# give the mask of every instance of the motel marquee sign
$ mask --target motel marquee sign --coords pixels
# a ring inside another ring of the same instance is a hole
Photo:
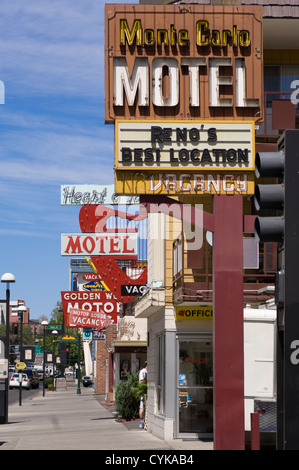
[[[153,122],[124,120],[115,122],[115,155],[116,191],[125,194],[174,194],[178,193],[199,194],[240,194],[245,195],[254,193],[254,185],[253,174],[255,162],[254,133],[254,122],[248,121],[170,121],[166,120]]]
[[[94,292],[72,291],[62,291],[61,295],[65,324],[68,327],[81,327],[101,329],[105,327],[108,323],[116,323],[120,313],[121,308],[121,304],[116,300],[111,292]]]
[[[105,119],[107,123],[113,123],[118,119],[163,119],[258,120],[262,119],[262,6],[251,6],[169,5],[110,5],[105,8],[106,25],[105,62],[106,84]]]
[[[115,160],[115,190],[117,194],[130,195],[234,194],[249,195],[254,194],[254,123],[263,119],[262,58],[262,8],[258,6],[216,6],[187,4],[183,5],[106,5],[106,26],[105,61],[106,86],[105,93],[105,121],[116,125]],[[240,138],[241,123],[248,127],[245,139]],[[223,128],[226,121],[229,125],[224,135]]]

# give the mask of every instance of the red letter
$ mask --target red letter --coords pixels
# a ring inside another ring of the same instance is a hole
[[[72,253],[81,253],[82,251],[80,243],[80,237],[82,236],[76,236],[76,240],[75,243],[72,236],[69,236],[69,241],[67,247],[65,251],[65,253],[69,253],[70,248],[72,251]]]
[[[125,236],[127,237],[124,237],[123,246],[123,253],[134,253],[134,247],[132,250],[128,250],[127,243],[127,239],[128,241],[129,236]]]
[[[110,240],[110,253],[118,253],[122,252],[119,250],[121,249],[117,250],[114,248],[118,247],[119,243],[119,241],[118,237],[115,241],[112,237]]]
[[[83,244],[82,244],[85,251],[89,252],[87,253],[92,253],[94,251],[95,247],[95,243],[94,239],[90,236],[86,237],[85,237],[83,241]],[[88,241],[90,241],[91,247],[92,248],[88,249],[87,244]]]

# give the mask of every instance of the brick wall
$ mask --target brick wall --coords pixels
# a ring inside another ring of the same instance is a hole
[[[106,393],[106,360],[109,359],[109,350],[111,347],[111,343],[116,339],[117,331],[117,326],[112,324],[107,327],[106,332],[106,340],[98,340],[96,348],[96,369],[95,392],[96,394],[105,395]],[[113,372],[114,371],[110,370],[109,371],[110,378]],[[110,359],[109,363],[110,367],[112,362]],[[110,379],[110,384],[114,383]],[[108,395],[108,402],[109,400],[110,392]],[[111,367],[108,368],[111,369]]]

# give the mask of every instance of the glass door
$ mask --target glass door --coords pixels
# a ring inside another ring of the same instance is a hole
[[[212,436],[213,430],[213,364],[212,341],[199,340],[179,340],[178,379],[177,395],[178,399],[178,437],[183,434],[192,434],[203,437]]]

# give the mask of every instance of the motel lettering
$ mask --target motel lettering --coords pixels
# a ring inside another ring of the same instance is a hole
[[[61,234],[61,256],[85,255],[83,256],[92,255],[103,255],[110,256],[117,255],[121,256],[132,255],[137,255],[137,238],[135,234],[125,234],[92,233],[88,234]]]
[[[158,46],[175,46],[186,47],[190,45],[190,42],[188,29],[181,29],[177,31],[174,24],[171,24],[168,29],[157,29],[156,34],[154,29],[144,29],[140,19],[135,19],[130,30],[127,19],[120,20],[120,45],[124,47],[127,42],[130,46],[134,44],[144,47],[157,45]],[[221,31],[216,29],[210,30],[209,21],[200,19],[196,23],[196,45],[202,47],[210,45],[224,47],[238,47],[245,48],[249,47],[251,43],[250,38],[250,32],[247,30],[238,31],[238,27],[234,24],[231,30],[226,29]]]
[[[125,57],[115,57],[113,63],[114,84],[113,89],[113,100],[114,106],[124,106],[125,97],[129,107],[134,106],[137,99],[138,106],[145,107],[149,106],[149,100],[151,95],[153,105],[160,107],[174,107],[178,105],[180,98],[180,77],[186,67],[189,77],[189,103],[191,107],[200,107],[200,84],[201,78],[205,77],[208,69],[209,107],[232,107],[235,102],[235,107],[259,107],[259,98],[246,98],[246,67],[244,58],[200,58],[182,57],[180,61],[175,58],[154,58],[150,67],[148,58],[136,58],[131,73]],[[230,85],[234,91],[233,96],[221,97],[220,87]],[[163,90],[163,78],[168,73],[168,90]],[[222,76],[221,71],[225,67],[231,75]],[[233,80],[233,67],[235,80]]]

